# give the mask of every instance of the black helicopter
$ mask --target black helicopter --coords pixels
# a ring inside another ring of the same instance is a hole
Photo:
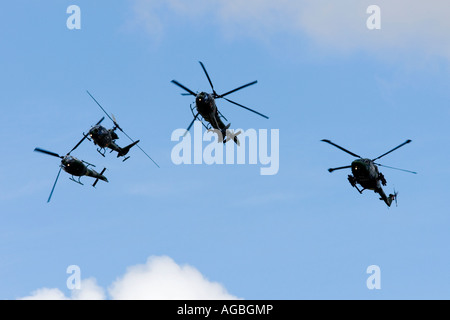
[[[210,130],[212,128],[220,133],[224,143],[232,139],[235,143],[239,145],[239,141],[236,136],[241,132],[233,134],[228,130],[231,124],[225,125],[222,120],[228,121],[221,113],[218,109],[214,99],[222,98],[229,102],[259,115],[267,119],[267,116],[224,97],[230,94],[257,83],[257,81],[254,81],[222,94],[217,94],[214,88],[211,80],[202,62],[199,62],[208,80],[212,90],[212,93],[208,93],[204,92],[196,93],[175,80],[170,81],[188,92],[182,95],[191,95],[195,97],[195,105],[196,113],[194,113],[194,109],[191,105],[191,110],[193,114],[194,118],[188,127],[186,133],[189,131],[196,119],[200,116],[210,125],[207,126],[202,122],[206,129]]]
[[[76,145],[71,151],[64,156],[60,156],[59,154],[39,148],[35,148],[34,151],[57,157],[61,159],[60,169],[57,176],[47,202],[50,202],[53,193],[57,182],[62,169],[63,170],[73,176],[69,179],[82,185],[84,184],[80,180],[82,176],[89,176],[95,178],[93,185],[94,188],[99,180],[103,181],[108,182],[107,178],[102,174],[105,172],[106,168],[105,168],[99,173],[94,170],[89,168],[89,166],[95,167],[95,166],[85,161],[75,158],[69,154],[76,149],[79,144]],[[74,179],[74,176],[78,177],[78,179]]]
[[[383,174],[379,171],[377,166],[389,168],[415,174],[418,173],[411,171],[387,166],[374,162],[377,160],[405,145],[412,141],[408,140],[389,151],[373,159],[363,158],[357,154],[353,153],[334,143],[325,139],[320,141],[328,143],[353,156],[360,159],[354,160],[350,166],[346,166],[327,169],[330,173],[336,170],[351,168],[353,175],[348,175],[348,179],[351,185],[357,189],[361,195],[365,189],[372,190],[380,195],[380,200],[382,200],[390,207],[393,200],[397,201],[397,197],[398,193],[394,191],[394,194],[390,194],[387,197],[382,188],[382,186],[386,186],[387,182]],[[356,184],[358,184],[362,187],[361,191]]]
[[[114,124],[114,126],[112,129],[108,129],[99,124],[105,119],[103,117],[89,130],[87,134],[83,133],[83,137],[77,145],[77,146],[81,144],[86,138],[90,141],[94,141],[94,144],[98,146],[97,151],[105,158],[106,148],[110,148],[111,152],[116,151],[117,153],[117,157],[124,157],[123,162],[131,157],[130,156],[126,156],[132,147],[136,145],[155,165],[159,167],[159,166],[138,144],[141,140],[134,141],[131,137],[127,135],[119,125],[113,115],[110,116],[95,98],[91,94],[88,90],[87,92],[89,95]],[[119,147],[115,141],[119,138],[116,132],[117,128],[130,139],[132,143],[125,147]]]

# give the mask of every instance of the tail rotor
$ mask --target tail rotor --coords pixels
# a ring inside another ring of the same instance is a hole
[[[103,175],[106,170],[106,168],[104,168],[97,177],[95,181],[92,186],[95,187],[99,180],[100,179],[106,182],[108,182],[108,180]]]
[[[393,197],[397,208],[398,206],[398,199],[397,201],[398,195],[398,191],[395,190],[395,188],[394,188],[394,192]]]

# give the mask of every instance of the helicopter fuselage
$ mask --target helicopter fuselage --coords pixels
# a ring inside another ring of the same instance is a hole
[[[114,147],[116,146],[114,142],[114,140],[118,139],[118,137],[116,133],[111,129],[107,129],[104,127],[100,125],[96,125],[89,130],[89,136],[93,139],[94,143],[100,147],[101,148],[111,148],[111,146],[113,150],[117,150]]]
[[[86,175],[88,169],[84,163],[78,159],[72,156],[68,155],[63,158],[61,162],[61,165],[64,171],[74,176],[82,176]]]
[[[226,130],[226,126],[220,118],[215,100],[212,94],[209,94],[205,92],[200,92],[196,97],[195,101],[196,103],[196,108],[199,114],[209,123],[210,123],[213,128],[222,131]]]
[[[372,190],[380,195],[381,198],[389,207],[395,198],[395,195],[390,194],[389,197],[386,195],[381,185],[386,185],[386,181],[382,173],[379,172],[378,168],[375,164],[373,160],[365,158],[359,158],[361,159],[354,160],[351,165],[351,168],[353,176],[349,176],[349,180],[352,186],[356,187],[361,194],[363,192],[358,189],[355,183],[360,184],[364,189]]]
[[[135,141],[129,145],[123,148],[119,146],[114,141],[119,138],[115,131],[116,127],[112,129],[107,129],[100,125],[96,125],[89,130],[88,134],[90,138],[95,142],[93,143],[101,148],[96,150],[103,156],[105,156],[105,152],[102,149],[108,148],[112,150],[117,152],[117,157],[124,156],[128,153],[131,148],[139,142],[139,140]],[[129,158],[130,157],[125,157],[124,161]]]
[[[352,162],[351,167],[352,172],[355,179],[364,189],[374,190],[380,188],[381,188],[380,179],[380,174],[378,168],[371,159],[357,159]]]
[[[88,166],[82,161],[72,156],[68,155],[62,159],[61,164],[62,169],[73,176],[81,177],[82,176],[88,176],[105,181],[108,181],[106,177],[101,174],[100,174],[94,170],[88,168]]]

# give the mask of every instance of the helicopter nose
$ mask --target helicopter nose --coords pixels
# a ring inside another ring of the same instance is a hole
[[[207,93],[203,92],[201,92],[201,93],[197,95],[197,101],[202,102],[200,101],[205,101],[209,100],[209,95]]]

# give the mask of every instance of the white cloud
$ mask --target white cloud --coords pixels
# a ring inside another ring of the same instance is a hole
[[[174,300],[178,299],[187,300],[200,300],[235,299],[237,298],[229,294],[221,284],[207,280],[199,271],[189,265],[179,266],[170,257],[150,257],[146,264],[130,267],[125,275],[114,282],[110,288],[109,292],[112,298],[121,300],[128,299],[153,299]]]
[[[236,299],[238,298],[228,293],[222,285],[216,282],[212,282],[205,278],[198,270],[191,266],[187,265],[181,266],[177,264],[170,258],[166,256],[158,257],[153,256],[149,258],[145,264],[129,267],[126,273],[115,281],[112,284],[108,289],[109,297],[114,300],[227,300]],[[81,281],[81,289],[71,291],[71,297],[66,297],[62,291],[55,288],[51,289],[45,288],[39,289],[35,291],[29,296],[22,298],[28,300],[32,299],[39,300],[65,300],[69,299],[78,300],[93,300],[106,299],[105,290],[96,284],[95,279],[90,278]]]
[[[56,288],[51,289],[49,288],[42,288],[36,290],[32,292],[30,296],[25,296],[27,297],[20,298],[20,300],[66,300],[68,299],[61,290],[60,290]]]
[[[42,288],[35,291],[29,296],[21,298],[21,300],[80,300],[101,300],[105,299],[104,289],[97,285],[96,280],[92,278],[81,280],[81,285],[79,290],[71,290],[71,297],[66,297],[64,293],[60,289],[54,288]]]
[[[93,278],[87,278],[89,279],[82,280],[81,283],[81,288],[78,290],[72,290],[71,298],[74,300],[102,300],[106,298],[105,294],[105,290],[97,284],[96,280]]]
[[[218,27],[226,37],[250,36],[270,41],[270,39],[286,33],[301,37],[305,36],[317,46],[341,51],[367,50],[378,52],[386,50],[404,51],[435,55],[450,58],[450,2],[446,0],[376,0],[313,0],[309,1],[283,0],[276,1],[268,0],[219,0],[215,1],[201,0],[186,1],[182,0],[135,0],[135,21],[137,25],[144,25],[152,35],[160,34],[175,15],[176,20],[203,22]],[[366,22],[370,15],[366,11],[369,5],[377,4],[381,9],[381,30],[368,30]]]

